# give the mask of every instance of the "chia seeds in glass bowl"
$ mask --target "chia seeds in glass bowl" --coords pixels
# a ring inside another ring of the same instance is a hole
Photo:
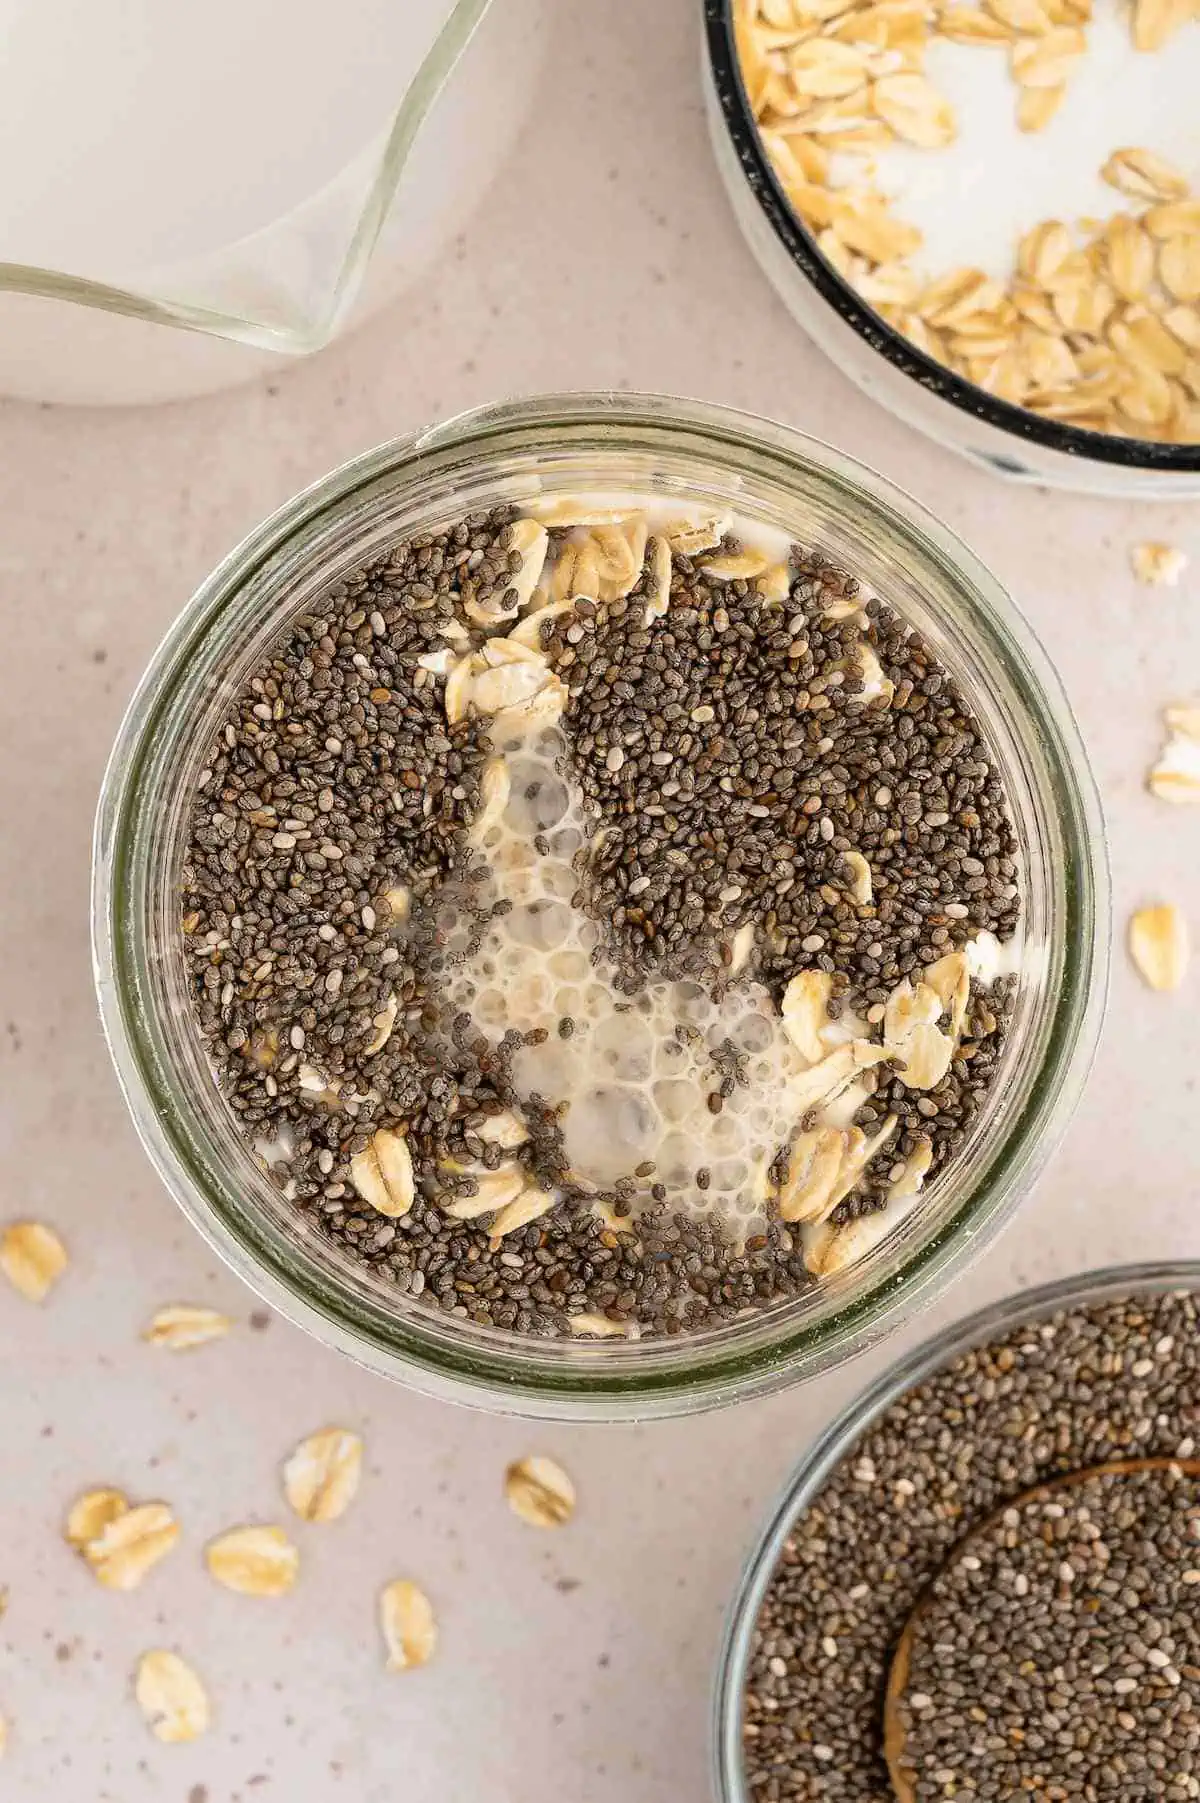
[[[1181,1803],[1200,1795],[1200,1508],[1200,1460],[1159,1457],[1120,1460],[1068,1474],[1014,1500],[958,1544],[906,1624],[892,1662],[884,1720],[884,1750],[899,1803],[977,1795],[1042,1794],[1052,1803],[1068,1803],[1071,1796],[1123,1797],[1141,1791]]]
[[[1200,1549],[1194,1457],[1200,1444],[1200,1265],[1129,1267],[1069,1280],[1010,1299],[950,1328],[886,1373],[835,1422],[799,1466],[750,1562],[731,1616],[717,1684],[715,1731],[717,1795],[728,1803],[814,1797],[888,1803],[899,1794],[916,1798],[1024,1795],[1009,1757],[1040,1777],[1039,1796],[1126,1798],[1200,1796],[1200,1726],[1194,1702],[1200,1673],[1190,1548]],[[979,1666],[993,1616],[998,1641],[993,1682]],[[1090,1646],[1086,1679],[1069,1649]]]
[[[1011,1203],[1046,1150],[1091,1049],[1104,947],[1093,931],[1098,828],[1070,728],[1027,631],[963,549],[876,478],[786,432],[682,403],[582,399],[493,410],[370,456],[299,500],[218,572],[159,655],[130,714],[102,805],[96,870],[101,993],[114,1050],[146,1142],[179,1199],[255,1284],[327,1338],[426,1387],[550,1413],[673,1413],[767,1387],[857,1349]],[[1090,925],[1064,930],[1081,903]]]

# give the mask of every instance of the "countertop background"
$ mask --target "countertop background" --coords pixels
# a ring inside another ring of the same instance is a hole
[[[680,391],[783,417],[886,471],[957,528],[1011,588],[1057,660],[1089,746],[1109,816],[1118,932],[1110,1011],[1092,1082],[1063,1147],[1008,1233],[899,1344],[989,1299],[1059,1274],[1135,1257],[1200,1255],[1196,1143],[1199,969],[1173,998],[1142,989],[1122,951],[1127,914],[1149,898],[1182,901],[1200,932],[1199,819],[1148,798],[1141,781],[1159,743],[1159,708],[1200,688],[1200,510],[1104,503],[1003,486],[915,437],[864,399],[798,334],[745,250],[715,175],[700,108],[695,0],[557,0],[537,106],[485,203],[438,272],[346,343],[231,394],[155,410],[89,412],[0,404],[0,741],[4,782],[0,927],[0,1217],[43,1216],[65,1234],[73,1262],[49,1304],[35,1310],[0,1284],[0,1579],[12,1593],[0,1635],[0,1707],[11,1727],[0,1795],[17,1803],[219,1803],[326,1798],[354,1803],[695,1803],[707,1794],[709,1685],[722,1617],[743,1557],[781,1480],[821,1423],[891,1355],[880,1351],[807,1391],[684,1424],[591,1431],[488,1419],[424,1401],[354,1369],[263,1310],[184,1225],[147,1166],[125,1116],[94,1016],[87,937],[88,835],[110,737],[146,657],[195,584],[239,537],[299,487],[369,444],[479,402],[519,391],[610,386]],[[298,1437],[331,1421],[364,1433],[368,1463],[359,1502],[338,1525],[298,1530],[305,1568],[290,1598],[259,1602],[219,1591],[203,1574],[197,1550],[220,1527],[281,1515],[277,1465]],[[102,1592],[61,1542],[61,1514],[78,1490],[104,1481],[173,1503],[185,1527],[182,1547],[133,1595]],[[184,1650],[206,1677],[217,1711],[209,1737],[188,1747],[159,1747],[129,1697],[137,1653],[161,1641]],[[436,1664],[400,1678],[383,1672],[373,1602],[381,1581],[414,1575],[436,1599],[443,1635]],[[529,1450],[553,1451],[576,1476],[581,1506],[568,1529],[539,1535],[513,1518],[500,1495],[505,1462]],[[238,1319],[227,1341],[177,1358],[138,1343],[152,1310],[178,1299],[216,1303]],[[1151,536],[1189,549],[1193,565],[1177,591],[1139,588],[1128,568],[1131,544]]]

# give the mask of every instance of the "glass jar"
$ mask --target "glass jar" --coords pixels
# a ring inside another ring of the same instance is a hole
[[[868,469],[786,428],[718,408],[666,398],[602,394],[549,397],[486,408],[365,454],[295,498],[250,536],[200,588],[155,655],[121,727],[100,798],[94,865],[94,949],[100,1004],[112,1054],[143,1144],[184,1212],[263,1298],[328,1343],[427,1392],[507,1411],[574,1419],[642,1418],[684,1413],[781,1388],[862,1350],[977,1253],[1027,1190],[1074,1107],[1092,1054],[1102,1012],[1108,945],[1107,879],[1101,814],[1077,731],[1057,679],[1033,634],[994,579],[945,527]],[[527,1339],[437,1315],[362,1268],[301,1220],[243,1143],[210,1072],[191,1011],[177,916],[179,875],[195,778],[232,695],[289,620],[365,559],[397,539],[501,501],[591,489],[668,496],[761,518],[844,563],[883,594],[931,641],[976,710],[1006,783],[1024,862],[1026,953],[1002,1072],[981,1109],[977,1126],[916,1211],[860,1263],[791,1301],[685,1339],[586,1343]]]
[[[996,398],[921,351],[864,301],[829,263],[791,207],[765,155],[741,77],[734,36],[734,0],[705,0],[705,98],[711,138],[720,174],[746,241],[789,312],[826,355],[864,391],[899,419],[976,464],[1013,480],[1106,496],[1178,501],[1200,497],[1200,445],[1162,443],[1095,432],[1056,421]]]
[[[745,1566],[728,1615],[717,1666],[712,1719],[713,1794],[718,1803],[754,1803],[744,1777],[742,1724],[746,1683],[756,1621],[785,1543],[802,1513],[814,1501],[857,1441],[904,1393],[921,1384],[966,1351],[1062,1310],[1081,1308],[1125,1295],[1192,1289],[1200,1285],[1200,1260],[1127,1265],[1067,1278],[1004,1299],[948,1326],[887,1369],[840,1414],[804,1455],[786,1483]]]

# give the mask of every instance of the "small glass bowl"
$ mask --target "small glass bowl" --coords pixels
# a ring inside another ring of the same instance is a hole
[[[713,1795],[717,1803],[754,1803],[744,1777],[742,1728],[745,1690],[756,1622],[785,1543],[805,1509],[813,1502],[862,1435],[909,1390],[923,1383],[966,1351],[1062,1310],[1080,1308],[1125,1295],[1194,1289],[1200,1285],[1200,1261],[1174,1261],[1113,1267],[1064,1279],[1005,1298],[943,1329],[891,1366],[841,1412],[810,1447],[790,1475],[744,1567],[727,1619],[717,1664],[712,1717]]]
[[[578,1419],[626,1419],[685,1413],[778,1389],[859,1352],[959,1269],[1018,1203],[1060,1134],[1082,1087],[1103,1012],[1108,940],[1107,876],[1100,809],[1070,710],[1041,648],[999,585],[948,530],[875,474],[788,429],[717,408],[662,397],[554,396],[481,410],[365,454],[291,501],[233,552],[194,596],[152,660],[120,731],[102,790],[94,848],[93,949],[103,1023],[126,1098],[147,1151],[183,1211],[258,1292],[293,1320],[365,1364],[429,1392],[504,1411]],[[891,601],[935,645],[984,725],[1009,795],[1022,853],[1027,960],[1002,1068],[969,1138],[916,1210],[864,1260],[794,1300],[693,1336],[635,1342],[537,1341],[440,1315],[355,1262],[301,1219],[246,1147],[215,1084],[193,1019],[176,909],[190,801],[204,753],[241,681],[290,620],[359,563],[396,539],[504,500],[584,490],[626,490],[759,517],[846,564]]]
[[[1100,495],[1176,501],[1200,497],[1200,445],[1174,445],[1095,432],[1055,421],[994,397],[919,350],[875,312],[832,267],[790,205],[766,157],[742,80],[732,24],[735,0],[704,0],[706,109],[716,161],[740,227],[754,255],[792,316],[833,362],[863,390],[901,420],[978,465],[1015,480]]]

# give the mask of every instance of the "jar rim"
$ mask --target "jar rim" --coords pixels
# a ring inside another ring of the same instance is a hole
[[[733,25],[733,0],[704,0],[706,43],[713,84],[723,120],[752,197],[780,245],[813,290],[870,349],[920,387],[965,414],[1014,438],[1056,453],[1133,472],[1180,474],[1200,472],[1200,444],[1181,445],[1095,431],[1048,418],[992,395],[919,349],[865,302],[823,256],[790,205],[762,145],[741,72]]]
[[[956,1358],[1007,1331],[1063,1310],[1130,1295],[1200,1289],[1200,1260],[1161,1260],[1098,1268],[1004,1296],[942,1327],[889,1365],[839,1411],[794,1463],[773,1501],[745,1559],[727,1609],[715,1668],[710,1717],[712,1783],[716,1803],[749,1803],[742,1762],[742,1712],[753,1631],[784,1544],[802,1511],[816,1498],[850,1448],[904,1394],[928,1380]]]
[[[1107,877],[1099,803],[1062,689],[1037,640],[997,582],[950,532],[898,489],[852,460],[784,426],[706,404],[648,395],[548,395],[471,411],[434,428],[381,445],[321,479],[265,520],[202,584],[155,652],[118,733],[99,802],[93,868],[93,950],[102,1019],[119,1080],[145,1148],[176,1201],[219,1253],[282,1314],[371,1367],[429,1392],[497,1409],[572,1419],[635,1418],[689,1412],[777,1388],[861,1350],[998,1228],[1027,1188],[1081,1090],[1097,1036],[1107,968]],[[569,1362],[546,1355],[542,1342],[508,1344],[493,1356],[433,1323],[408,1324],[349,1289],[242,1209],[202,1138],[171,1062],[152,983],[143,905],[151,884],[146,823],[155,808],[155,759],[171,713],[203,685],[204,644],[284,556],[316,558],[321,532],[367,516],[382,483],[400,490],[438,468],[483,461],[519,435],[557,457],[572,434],[610,450],[669,441],[721,468],[737,467],[736,455],[757,460],[774,473],[800,469],[880,512],[904,543],[961,584],[997,646],[1005,644],[1053,781],[1066,852],[1061,877],[1065,966],[1032,1092],[997,1137],[993,1164],[899,1266],[813,1323],[771,1328],[722,1351],[699,1347],[698,1339],[573,1347]]]

